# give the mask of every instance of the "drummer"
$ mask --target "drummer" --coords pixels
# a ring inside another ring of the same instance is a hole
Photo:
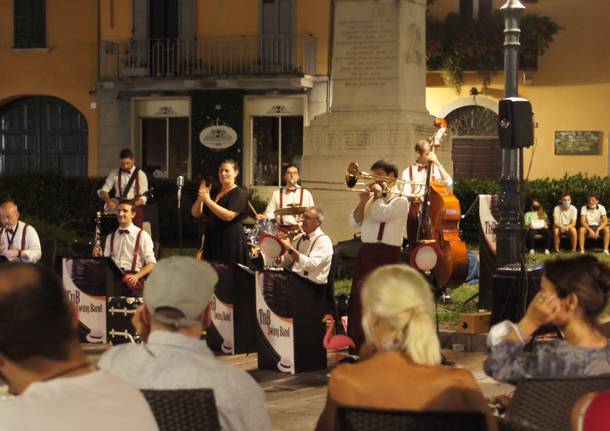
[[[300,179],[298,166],[290,163],[285,169],[284,174],[285,186],[274,191],[270,200],[262,217],[271,218],[275,218],[280,226],[286,230],[295,229],[298,225],[298,218],[294,215],[277,215],[275,211],[291,207],[303,207],[308,208],[314,206],[313,198],[310,192],[302,187],[298,184]]]

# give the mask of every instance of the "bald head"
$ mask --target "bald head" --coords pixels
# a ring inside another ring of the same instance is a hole
[[[16,225],[20,215],[18,209],[17,205],[12,201],[5,201],[0,207],[0,224],[6,227],[12,228]]]

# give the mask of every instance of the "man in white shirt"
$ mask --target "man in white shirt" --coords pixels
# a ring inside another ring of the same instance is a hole
[[[99,362],[100,368],[140,388],[147,389],[185,389],[206,388],[213,389],[222,430],[258,430],[265,431],[271,429],[263,392],[250,375],[237,368],[219,361],[200,338],[202,331],[210,325],[211,301],[219,277],[210,264],[190,257],[174,256],[160,261],[149,277],[144,292],[144,304],[135,313],[133,323],[144,344],[126,344],[112,348],[103,355]]]
[[[426,191],[425,187],[429,162],[431,162],[431,182],[435,182],[443,184],[448,187],[452,186],[453,182],[451,177],[439,161],[435,153],[431,151],[430,143],[426,140],[422,139],[415,144],[416,163],[405,169],[402,174],[402,179],[408,182],[404,185],[403,192],[412,197],[412,201],[407,220],[407,238],[411,249],[415,246],[419,220],[419,213],[422,200]]]
[[[567,235],[570,237],[571,245],[571,251],[575,253],[577,245],[577,236],[576,225],[578,212],[575,206],[571,205],[571,195],[568,193],[564,193],[561,197],[560,205],[556,206],[553,211],[554,227],[554,243],[555,251],[559,252],[561,237]]]
[[[43,430],[82,431],[130,430],[135,431],[153,431],[158,429],[151,410],[139,390],[103,371],[97,370],[84,353],[78,340],[77,331],[79,320],[76,306],[68,302],[65,291],[58,277],[44,266],[19,263],[0,265],[0,369],[0,373],[8,382],[10,392],[17,396],[13,399],[0,401],[0,431],[36,431]],[[93,411],[100,420],[91,420]],[[124,414],[126,407],[129,414]]]
[[[605,207],[599,203],[599,197],[593,194],[588,197],[587,205],[583,206],[580,213],[581,225],[579,232],[579,242],[580,252],[584,253],[586,236],[597,240],[602,234],[603,240],[604,253],[609,254],[608,249],[610,241],[610,230],[608,226],[608,220]]]
[[[135,215],[133,202],[123,201],[118,205],[117,219],[120,227],[106,238],[103,254],[98,246],[94,248],[94,256],[100,256],[111,257],[113,261],[125,276],[123,280],[130,289],[141,289],[143,285],[142,281],[152,270],[156,262],[153,242],[150,236],[147,232],[133,224],[133,219]]]
[[[136,215],[134,222],[137,226],[142,227],[143,207],[147,203],[148,181],[145,172],[135,166],[135,157],[133,153],[130,149],[124,149],[119,153],[120,164],[120,168],[111,170],[102,188],[98,191],[98,195],[105,201],[105,210],[108,212],[116,211],[118,204],[121,200],[132,200],[137,208]],[[110,191],[114,189],[114,199],[110,197]]]
[[[319,208],[314,207],[310,207],[303,215],[302,229],[304,233],[296,237],[291,241],[286,240],[284,242],[288,248],[288,252],[284,259],[283,266],[290,266],[291,271],[317,285],[326,285],[331,266],[333,251],[333,246],[330,237],[322,231],[321,226],[324,219],[323,211]]]
[[[264,216],[271,219],[275,218],[280,226],[295,226],[299,223],[294,215],[279,216],[275,216],[275,211],[279,209],[286,208],[291,206],[308,207],[314,206],[313,197],[309,191],[301,187],[298,183],[300,180],[298,166],[291,164],[286,167],[284,174],[284,178],[286,186],[274,191],[265,211]]]
[[[30,225],[19,220],[20,214],[17,205],[12,201],[6,201],[0,207],[0,256],[9,261],[20,261],[24,262],[35,263],[39,261],[42,255],[40,241],[39,237],[35,229]]]
[[[356,342],[357,350],[364,341],[364,336],[361,325],[362,309],[360,298],[360,290],[363,279],[376,268],[384,265],[397,263],[401,262],[402,230],[406,223],[407,216],[409,212],[409,202],[406,197],[389,194],[384,195],[382,188],[379,184],[375,184],[359,194],[359,203],[348,218],[352,227],[361,229],[361,237],[363,244],[356,259],[349,302],[348,319],[348,335]],[[397,177],[398,171],[396,166],[380,159],[371,166],[371,173],[378,176]]]

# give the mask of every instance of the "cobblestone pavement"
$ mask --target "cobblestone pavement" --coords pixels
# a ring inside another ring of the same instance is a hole
[[[264,390],[267,398],[267,405],[274,431],[310,431],[314,429],[317,419],[325,404],[329,370],[302,373],[292,376],[280,372],[257,369],[257,355],[252,353],[247,355],[219,356],[218,359],[249,372]],[[512,391],[512,386],[505,384],[501,384],[486,376],[481,369],[486,354],[444,351],[447,358],[455,362],[457,366],[470,370],[479,384],[485,396],[490,397]],[[92,346],[86,348],[88,354],[92,361],[96,362],[100,354],[106,349]],[[340,359],[345,356],[332,354],[329,358],[330,369]]]

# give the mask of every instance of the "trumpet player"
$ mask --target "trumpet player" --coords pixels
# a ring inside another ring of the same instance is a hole
[[[357,350],[365,340],[361,324],[362,310],[360,299],[360,291],[363,280],[370,272],[383,265],[399,263],[401,259],[402,230],[405,225],[409,207],[409,200],[400,194],[392,193],[384,193],[383,181],[379,180],[359,193],[359,202],[349,217],[349,221],[352,227],[361,229],[361,239],[363,243],[356,259],[349,301],[348,316],[348,334],[356,344],[356,351],[352,352],[358,354]],[[390,184],[398,175],[398,170],[396,166],[384,160],[380,160],[371,165],[371,174],[376,177],[387,177]]]
[[[425,182],[426,184],[428,165],[430,161],[431,169],[431,181],[443,184],[449,188],[453,183],[452,178],[444,168],[438,159],[437,155],[432,151],[430,143],[427,140],[423,139],[416,143],[415,147],[416,159],[416,163],[406,168],[402,174],[402,178],[406,183],[404,187],[403,192],[413,198],[407,221],[407,238],[411,249],[415,244],[418,227],[419,214],[422,198],[426,191]]]
[[[289,164],[285,169],[284,174],[285,186],[274,191],[264,213],[263,217],[270,218],[275,218],[280,226],[296,226],[298,222],[297,218],[293,215],[275,215],[276,210],[292,206],[305,207],[310,207],[314,206],[314,201],[310,192],[299,185],[300,176],[298,167],[293,164]]]

